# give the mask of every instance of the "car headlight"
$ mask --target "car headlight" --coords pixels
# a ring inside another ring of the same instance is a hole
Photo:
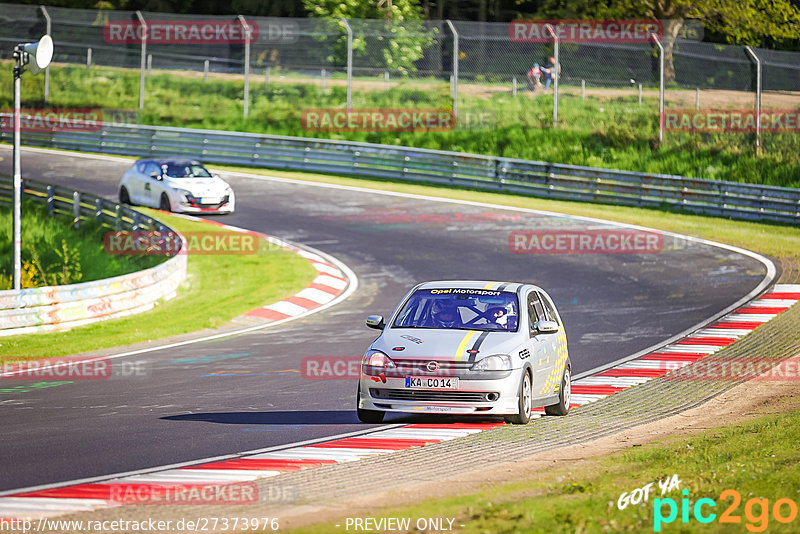
[[[511,370],[511,358],[507,355],[492,355],[484,358],[475,363],[471,368],[472,371],[492,371]]]
[[[364,365],[373,367],[374,368],[395,368],[396,366],[394,362],[385,354],[379,351],[368,351],[365,356],[363,361]]]
[[[176,189],[176,192],[181,195],[188,201],[192,201],[196,200],[196,198],[190,191],[183,189]]]

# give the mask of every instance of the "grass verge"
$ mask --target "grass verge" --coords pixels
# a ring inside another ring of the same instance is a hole
[[[72,218],[64,215],[50,216],[45,205],[27,200],[21,205],[21,240],[22,288],[87,282],[126,274],[154,266],[163,261],[164,257],[152,256],[116,256],[105,253],[103,246],[103,235],[110,230],[93,220],[83,221],[78,229],[72,229]],[[13,282],[13,264],[12,215],[10,206],[3,206],[0,210],[0,290],[11,289]]]
[[[22,78],[27,108],[104,108],[112,100],[119,109],[103,111],[107,122],[117,119],[144,124],[328,138],[457,151],[589,166],[794,187],[800,187],[800,136],[789,133],[763,133],[762,138],[763,156],[754,157],[753,134],[723,133],[668,133],[663,144],[658,142],[658,104],[656,98],[647,98],[639,106],[635,92],[611,98],[589,96],[585,102],[565,94],[559,105],[559,128],[552,127],[553,95],[531,97],[526,91],[514,96],[507,91],[474,96],[465,88],[459,100],[459,121],[451,131],[388,131],[322,132],[302,125],[303,110],[342,108],[347,99],[346,88],[340,84],[322,89],[314,80],[273,81],[268,85],[252,83],[249,118],[243,118],[243,78],[217,75],[202,83],[202,73],[155,72],[147,78],[144,110],[138,111],[139,71],[131,69],[53,65],[51,69],[51,99],[45,104],[41,78]],[[369,90],[357,81],[351,98],[354,109],[403,109],[410,110],[451,108],[453,103],[447,85],[403,82],[386,91]],[[11,80],[0,80],[0,108],[11,108]],[[669,100],[667,108],[686,106]]]
[[[267,247],[269,253],[248,255],[189,255],[187,266],[187,280],[174,299],[160,303],[154,310],[130,317],[104,321],[65,332],[14,336],[0,338],[0,356],[5,362],[61,356],[143,342],[224,325],[229,320],[259,306],[278,301],[299,291],[307,285],[318,274],[307,260],[286,250]],[[231,232],[203,223],[150,211],[167,225],[181,232]]]
[[[800,457],[796,445],[796,433],[786,430],[800,426],[800,408],[710,430],[691,437],[675,437],[564,467],[542,469],[537,476],[509,484],[491,487],[476,493],[451,498],[426,500],[415,506],[383,510],[374,518],[411,518],[412,525],[420,518],[452,518],[456,531],[467,533],[504,533],[519,532],[542,533],[588,533],[613,531],[652,532],[657,509],[665,519],[669,515],[669,503],[657,504],[656,498],[674,499],[678,514],[670,524],[661,524],[661,532],[797,532],[800,517],[784,525],[775,519],[774,506],[778,499],[789,499],[796,512],[800,491]],[[653,483],[648,500],[618,508],[621,499],[649,483]],[[330,524],[319,524],[291,531],[301,533],[343,532],[345,524],[342,519],[340,528]],[[695,504],[701,498],[712,499],[717,506],[702,505],[702,516],[716,515],[710,523],[702,523],[694,516]],[[674,488],[662,496],[657,480],[670,480],[674,474],[678,476],[680,489]],[[740,523],[724,524],[720,522],[721,515],[728,507]],[[682,523],[682,490],[688,490],[687,521]],[[785,518],[791,516],[791,506],[784,502],[778,512]],[[735,490],[742,500],[734,507],[734,496],[723,495],[724,490]],[[768,499],[764,506],[750,499]]]
[[[555,212],[572,215],[610,220],[698,237],[740,247],[779,259],[784,269],[784,276],[780,281],[788,283],[800,282],[800,228],[786,225],[735,220],[671,211],[554,200],[430,185],[411,184],[397,181],[386,181],[338,176],[260,169],[229,167],[214,165],[214,169],[237,171],[260,175],[350,186],[479,202]]]

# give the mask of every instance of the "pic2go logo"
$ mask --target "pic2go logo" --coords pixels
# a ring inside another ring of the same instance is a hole
[[[789,498],[782,498],[775,501],[771,509],[769,499],[765,498],[751,498],[744,504],[745,526],[749,532],[764,532],[769,526],[770,511],[773,519],[782,524],[787,524],[792,522],[796,519],[798,512],[797,504]],[[697,522],[704,524],[712,523],[718,516],[710,510],[717,507],[717,502],[709,498],[698,499],[692,507],[688,498],[689,490],[683,489],[680,509],[681,523],[686,524],[691,520],[690,513]],[[662,525],[672,523],[678,518],[679,506],[673,498],[655,498],[654,503],[654,532],[662,532]],[[742,501],[741,494],[737,490],[727,489],[720,494],[720,500],[732,499],[731,503],[719,517],[718,523],[742,524],[742,517],[736,512]]]

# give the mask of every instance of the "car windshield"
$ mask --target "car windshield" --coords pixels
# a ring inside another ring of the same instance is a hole
[[[173,162],[169,163],[161,164],[162,172],[167,176],[173,178],[196,177],[211,177],[211,175],[201,164],[193,163],[180,164]]]
[[[494,331],[518,331],[518,301],[516,293],[496,290],[453,288],[437,288],[435,289],[420,289],[409,297],[393,324],[393,327],[406,328],[434,328]]]

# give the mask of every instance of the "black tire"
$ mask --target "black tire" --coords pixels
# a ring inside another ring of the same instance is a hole
[[[119,199],[121,204],[131,205],[130,197],[128,192],[126,188],[124,186],[120,188],[119,197]]]
[[[169,199],[169,198],[166,193],[162,193],[160,199],[159,209],[163,211],[171,212],[171,205]]]
[[[358,404],[360,400],[361,393],[360,392],[360,385],[359,385],[356,402],[357,402],[357,415],[360,421],[364,423],[373,424],[381,423],[383,420],[386,413],[382,411],[368,410],[359,408]]]
[[[530,374],[526,371],[524,371],[520,384],[518,398],[518,413],[514,415],[505,417],[506,422],[513,424],[526,424],[531,420],[532,406],[532,384]]]
[[[562,376],[561,386],[559,390],[559,403],[545,407],[545,412],[547,415],[562,416],[566,416],[570,408],[571,388],[571,371],[569,365],[567,365]]]

